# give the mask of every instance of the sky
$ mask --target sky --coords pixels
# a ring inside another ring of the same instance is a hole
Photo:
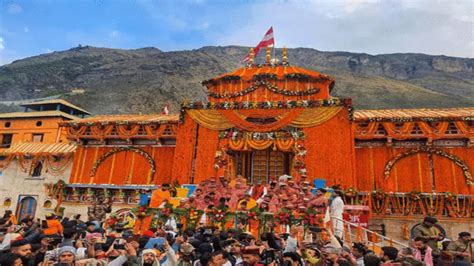
[[[344,51],[376,54],[409,52],[474,58],[474,0],[316,0],[312,1],[298,0],[239,0],[172,0],[166,1],[148,0],[0,0],[0,66],[14,60],[54,51],[65,50],[80,45],[129,49],[145,47],[156,47],[165,51],[196,49],[208,45],[232,45],[255,46],[269,27],[273,25],[276,47],[305,47],[325,51]]]

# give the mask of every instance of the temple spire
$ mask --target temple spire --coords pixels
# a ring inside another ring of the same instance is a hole
[[[286,65],[287,63],[288,65],[288,60],[287,49],[288,48],[284,47],[282,49],[282,63]]]
[[[249,58],[248,63],[249,61],[249,65],[253,65],[254,61],[254,48],[250,48],[248,56]]]
[[[269,64],[271,63],[271,47],[267,46],[266,49],[266,63]]]

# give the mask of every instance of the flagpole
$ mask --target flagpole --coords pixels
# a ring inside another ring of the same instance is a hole
[[[276,58],[275,55],[276,46],[275,37],[274,39],[273,43],[274,41],[273,48],[273,58]],[[273,35],[274,36],[275,36],[274,33],[274,31],[272,27]],[[270,61],[271,63],[271,60]]]

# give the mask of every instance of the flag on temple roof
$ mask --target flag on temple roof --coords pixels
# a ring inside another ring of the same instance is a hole
[[[263,48],[268,47],[272,47],[274,46],[274,42],[273,29],[271,26],[268,31],[265,34],[263,38],[260,42],[254,49],[254,53],[255,57],[257,56],[259,51]],[[249,55],[247,55],[242,61],[242,62],[246,62],[250,59]]]

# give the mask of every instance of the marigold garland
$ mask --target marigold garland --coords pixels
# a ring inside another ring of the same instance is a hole
[[[421,146],[421,147],[402,152],[398,154],[387,162],[384,169],[384,178],[387,179],[390,177],[390,173],[394,165],[400,160],[404,158],[421,152],[426,153],[438,155],[447,158],[452,161],[458,166],[460,167],[463,172],[467,185],[470,186],[474,185],[474,181],[470,172],[468,165],[458,157],[452,154],[450,154],[442,150],[436,149],[426,146]]]
[[[153,178],[156,172],[156,168],[154,160],[152,156],[146,152],[141,149],[132,147],[118,147],[111,150],[110,150],[101,156],[94,164],[89,174],[90,177],[95,176],[99,166],[109,157],[114,154],[123,151],[129,151],[137,153],[144,157],[150,165],[151,166],[150,177],[151,181],[149,182],[153,182]]]

